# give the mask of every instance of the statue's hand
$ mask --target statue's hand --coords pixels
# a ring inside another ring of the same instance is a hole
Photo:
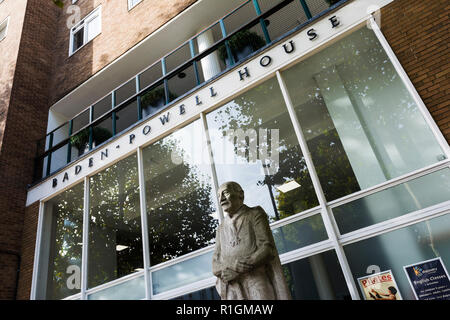
[[[253,267],[253,265],[246,259],[239,259],[234,262],[234,271],[235,269],[238,273],[242,273],[249,272]]]
[[[226,269],[222,271],[221,277],[223,281],[227,283],[237,278],[239,275],[238,273],[228,268],[226,268]]]

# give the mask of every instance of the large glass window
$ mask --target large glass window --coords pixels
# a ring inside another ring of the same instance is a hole
[[[203,161],[202,154],[206,156],[206,143],[202,143],[204,135],[200,121],[198,120],[143,149],[146,194],[150,253],[150,264],[154,265],[174,258],[207,246],[213,243],[215,238],[215,232],[218,220],[209,165]]]
[[[206,116],[210,135],[215,167],[219,184],[229,181],[237,181],[245,191],[245,203],[250,206],[260,205],[264,208],[272,221],[301,212],[318,204],[306,164],[285,105],[277,80],[272,78],[238,97]]]
[[[64,192],[45,203],[45,210],[43,223],[42,244],[41,248],[37,298],[40,299],[62,299],[80,292],[81,284],[82,229],[83,229],[83,203],[84,199],[83,184],[80,184]]]
[[[412,289],[404,271],[402,267],[439,257],[441,257],[445,266],[449,271],[450,261],[450,213],[442,216],[368,239],[348,245],[344,247],[347,258],[356,283],[358,278],[370,275],[374,271],[384,271],[391,270],[397,284],[400,294],[403,299],[411,300],[415,299]]]
[[[334,216],[341,233],[347,233],[377,223],[419,210],[450,200],[450,169],[445,169],[421,177],[373,194],[340,206],[333,209]]]
[[[88,267],[88,287],[91,288],[143,269],[142,236],[140,210],[139,190],[136,155],[132,155],[90,178],[89,244]]]
[[[403,83],[378,40],[371,30],[363,27],[286,71],[283,74],[301,126],[307,141],[323,189],[328,200],[332,200],[359,190],[364,189],[445,159],[444,154],[426,123],[412,97]]]
[[[351,299],[342,270],[340,266],[335,251],[328,251],[323,253],[315,255],[299,260],[283,265],[284,272],[286,280],[291,291],[292,298],[295,300],[349,300]]]

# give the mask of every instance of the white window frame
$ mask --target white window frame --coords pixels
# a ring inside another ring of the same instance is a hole
[[[88,43],[94,39],[102,33],[102,24],[101,9],[101,5],[88,14],[86,17],[81,20],[78,24],[71,28],[70,32],[69,45],[69,56],[71,56],[82,48]],[[100,29],[99,33],[95,35],[92,39],[88,40],[88,24],[97,18],[99,19]],[[83,33],[83,44],[78,48],[74,51],[73,44],[73,38],[77,31],[84,28]]]
[[[450,200],[371,225],[342,235],[339,230],[331,209],[341,205],[420,177],[440,170],[450,168],[450,149],[438,127],[431,116],[428,110],[388,43],[373,17],[369,16],[350,24],[343,30],[294,60],[287,61],[276,69],[264,75],[263,79],[275,76],[281,89],[283,97],[308,166],[316,194],[319,198],[319,206],[304,211],[290,217],[271,224],[271,228],[277,228],[317,214],[321,215],[329,239],[281,254],[280,259],[283,264],[288,263],[330,250],[335,252],[352,299],[357,300],[362,299],[352,273],[344,250],[344,246],[448,214],[450,213]],[[442,147],[447,159],[368,188],[332,201],[327,201],[324,195],[300,125],[294,111],[291,99],[286,87],[281,71],[286,68],[321,50],[327,45],[354,31],[369,23],[405,86],[415,99],[418,108],[422,113],[434,135]],[[153,272],[174,264],[201,255],[213,248],[208,247],[151,267],[148,246],[148,228],[146,217],[145,181],[143,171],[142,149],[152,142],[148,141],[126,155],[137,154],[140,191],[141,223],[143,239],[144,259],[144,270],[89,289],[86,284],[87,266],[87,252],[89,229],[89,177],[97,173],[94,172],[84,177],[84,202],[82,276],[82,292],[64,299],[77,299],[86,300],[91,294],[141,276],[143,271],[146,285],[146,300],[159,299],[168,299],[213,286],[215,281],[214,277],[205,279],[164,292],[153,295],[151,277]],[[64,190],[40,199],[38,230],[36,240],[31,299],[36,299],[36,282],[41,242],[44,207],[44,203]],[[192,117],[192,122],[199,117],[203,125],[204,135],[208,132],[204,112]],[[241,88],[238,92],[244,92],[263,80],[260,79]],[[212,152],[210,140],[207,136],[208,155]],[[217,177],[212,173],[214,189],[218,184]],[[166,134],[162,133],[156,137],[154,141],[158,140]],[[216,107],[223,106],[222,102],[217,102]],[[230,97],[223,97],[223,101],[228,101]],[[72,187],[77,182],[64,189]]]
[[[143,1],[141,0],[136,0],[138,1],[134,3],[134,1],[132,0],[127,0],[128,4],[128,11],[132,10],[135,7],[140,3]]]
[[[7,18],[3,20],[0,24],[0,29],[2,29],[4,25],[5,33],[3,37],[4,38],[0,38],[0,42],[6,38],[7,36],[9,24],[9,21],[10,17],[8,16]]]

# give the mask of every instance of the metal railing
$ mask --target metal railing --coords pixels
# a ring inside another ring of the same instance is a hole
[[[350,0],[248,0],[201,32],[194,36],[135,76],[78,114],[73,118],[49,132],[44,138],[38,141],[38,154],[35,160],[34,184],[56,172],[71,162],[109,140],[130,127],[168,107],[173,103],[234,67],[260,51],[278,41],[295,28],[306,24]],[[201,71],[202,60],[215,53],[221,58],[219,71],[207,79]],[[200,52],[197,40],[206,32],[212,32],[214,42],[207,48]],[[250,43],[243,52],[239,52],[239,45],[242,41]],[[245,22],[233,28],[231,20],[243,20]],[[128,112],[126,122],[118,121],[124,112]],[[52,169],[52,159],[59,157],[57,167]],[[171,60],[180,60],[184,62],[172,65]],[[106,102],[106,112],[97,113],[101,107],[105,108]],[[78,150],[78,155],[73,154],[73,149]],[[284,18],[289,14],[291,22]],[[275,2],[274,6],[268,7]]]

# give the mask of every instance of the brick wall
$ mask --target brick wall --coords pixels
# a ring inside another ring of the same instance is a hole
[[[32,278],[35,249],[36,234],[39,212],[39,202],[37,202],[26,208],[24,220],[23,233],[21,256],[20,274],[19,279],[17,293],[17,299],[23,300],[27,300],[30,298]]]
[[[22,237],[27,189],[27,185],[32,182],[34,159],[36,152],[36,141],[45,134],[46,128],[51,64],[53,48],[52,33],[59,13],[58,9],[51,1],[33,0],[28,0],[23,25],[23,30],[17,57],[10,97],[9,104],[4,106],[7,114],[0,153],[0,249],[6,249],[16,252],[21,252]],[[0,272],[0,282],[1,286],[0,299],[13,299],[16,285],[16,278],[11,276],[11,272]],[[6,267],[10,270],[16,270],[17,258],[13,254],[1,256],[0,265],[1,270]],[[7,5],[15,1],[6,0]]]
[[[9,21],[7,37],[0,42],[0,153],[3,139],[3,133],[5,129],[6,120],[12,85],[18,50],[19,48],[26,5],[26,0],[17,0],[13,1],[9,0],[0,4],[0,24],[9,16]]]
[[[450,23],[449,19],[450,11],[450,3],[445,0],[430,0],[422,1],[396,0],[381,10],[381,28],[386,38],[419,94],[448,142],[450,142],[450,62],[450,51],[449,47]]]
[[[76,4],[81,9],[81,19],[100,5],[102,6],[102,33],[74,54],[69,57],[69,43],[70,31],[67,27],[67,21],[71,22],[73,13],[69,7],[71,1],[65,1],[66,5],[58,22],[58,32],[56,36],[56,42],[53,69],[51,104],[57,101],[76,87],[116,59],[137,43],[166,23],[197,0],[166,0],[162,1],[152,0],[144,0],[128,12],[128,5],[126,0],[79,0]]]

